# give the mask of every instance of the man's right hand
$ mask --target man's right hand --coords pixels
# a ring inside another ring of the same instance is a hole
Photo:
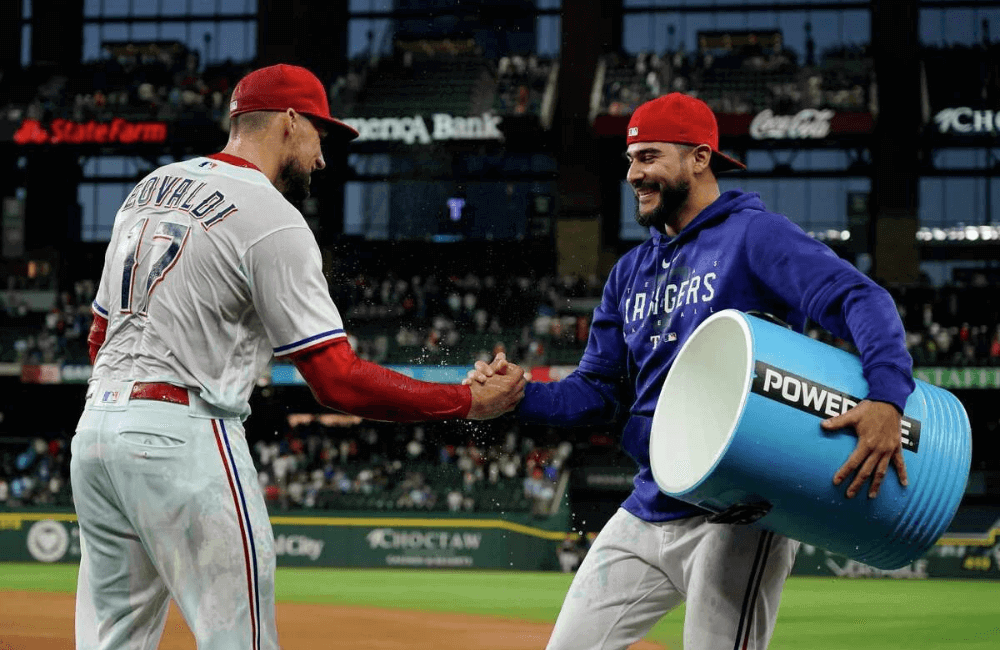
[[[514,364],[509,363],[499,354],[492,367],[482,362],[477,362],[477,370],[481,363],[485,372],[480,372],[473,382],[471,376],[462,382],[469,386],[472,392],[472,404],[466,419],[481,420],[495,418],[514,409],[517,404],[524,396],[524,389],[527,382],[523,368]],[[476,371],[470,371],[470,376]]]
[[[468,371],[466,377],[462,382],[463,385],[471,385],[474,381],[483,384],[496,373],[503,374],[508,366],[518,367],[508,362],[504,353],[500,352],[495,357],[493,361],[489,364],[483,361],[476,361],[474,369]],[[531,380],[530,372],[525,371],[525,377],[527,381]]]

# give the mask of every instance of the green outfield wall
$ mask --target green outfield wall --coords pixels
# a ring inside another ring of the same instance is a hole
[[[399,513],[329,512],[294,516],[272,515],[278,566],[371,567],[429,567],[494,569],[549,570],[558,569],[557,547],[570,528],[568,511],[543,519],[527,514],[510,514],[502,518],[452,515],[448,513],[420,514]],[[0,560],[22,562],[78,562],[80,555],[79,531],[73,510],[39,510],[0,511]]]
[[[570,526],[567,512],[543,519],[525,514],[500,517],[449,516],[444,513],[422,514],[343,512],[272,515],[278,566],[455,568],[534,570],[559,570],[557,551]],[[901,569],[886,572],[805,544],[799,553],[792,573],[799,575],[909,579],[936,578],[1000,578],[1000,527],[978,533],[945,535],[925,556]],[[78,563],[80,555],[79,534],[75,514],[70,510],[0,510],[0,561]]]
[[[960,537],[945,537],[921,558],[904,567],[894,570],[880,570],[812,546],[804,545],[800,548],[792,574],[860,578],[918,579],[931,578],[957,578],[1000,579],[1000,529],[994,529],[989,534]]]

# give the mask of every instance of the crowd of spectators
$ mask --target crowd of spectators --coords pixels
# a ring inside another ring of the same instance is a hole
[[[593,303],[600,297],[603,284],[597,277],[508,277],[434,274],[406,278],[390,274],[381,277],[361,274],[330,285],[336,302],[344,311],[348,331],[360,355],[374,362],[471,364],[480,359],[488,360],[501,350],[526,365],[540,365],[551,362],[560,349],[579,350],[585,344]]]
[[[54,295],[54,304],[46,310],[34,310],[25,296],[27,290],[17,289],[18,283],[10,277],[7,290],[0,292],[0,327],[4,330],[0,334],[0,361],[28,364],[40,364],[70,362],[84,363],[88,361],[86,340],[92,318],[91,307],[96,284],[91,280],[81,280],[74,282],[71,290],[57,291],[41,291],[41,295]]]
[[[103,120],[119,117],[141,120],[190,120],[199,118],[222,124],[228,119],[228,99],[238,79],[254,67],[254,61],[238,64],[231,61],[202,66],[198,52],[178,43],[105,44],[100,60],[84,62],[73,68],[39,65],[7,71],[0,78],[0,86],[7,104],[0,107],[10,119],[33,119],[45,122],[56,118],[71,119],[76,121]]]
[[[49,505],[66,506],[72,504],[69,483],[69,439],[65,434],[48,438],[37,438],[12,441],[0,445],[0,508],[33,505]]]
[[[1000,97],[1000,44],[991,38],[989,20],[983,17],[980,24],[978,43],[953,43],[929,44],[923,47],[923,72],[931,110],[936,111],[946,108],[964,106],[994,106]]]
[[[331,415],[298,418],[255,435],[254,451],[265,493],[274,508],[300,508],[453,511],[548,511],[574,447],[572,436],[521,428],[503,420],[491,425],[390,425]],[[489,276],[436,274],[407,277],[369,272],[331,279],[331,286],[358,353],[379,362],[471,364],[477,359],[488,360],[500,349],[525,366],[553,365],[553,351],[563,345],[565,365],[575,365],[587,340],[590,313],[603,288],[598,278]],[[907,331],[907,344],[917,366],[1000,366],[1000,297],[990,268],[957,275],[951,284],[937,287],[927,283],[889,288]],[[0,356],[27,364],[86,360],[86,341],[95,282],[83,279],[64,289],[9,281],[1,314],[5,331],[30,332],[13,341],[0,336]],[[0,503],[11,505],[67,503],[69,432],[44,439],[7,439],[0,447]],[[42,289],[56,296],[54,307],[38,313],[16,299],[25,291]],[[854,346],[813,326],[807,334],[852,352]],[[995,417],[986,429],[996,430]]]
[[[178,42],[105,43],[100,58],[71,67],[42,64],[0,72],[0,112],[12,120],[32,119],[46,123],[59,117],[81,122],[91,120],[107,121],[115,117],[137,120],[190,121],[199,119],[216,123],[225,129],[228,124],[228,101],[236,82],[258,64],[254,61],[241,62],[227,61],[202,65],[199,52]],[[505,115],[539,114],[555,62],[532,54],[504,56],[495,61],[482,60],[484,67],[494,70],[496,83],[493,94],[492,110]],[[347,70],[330,80],[328,88],[332,112],[350,117],[371,73],[382,60],[378,57],[361,57],[349,63]],[[400,64],[407,67],[420,68],[411,55]]]
[[[595,276],[533,277],[432,274],[406,277],[390,272],[380,275],[365,273],[334,279],[330,286],[335,302],[344,315],[351,343],[361,357],[382,364],[472,365],[477,360],[489,361],[500,350],[524,366],[575,365],[587,341],[592,310],[600,298],[603,283]],[[916,366],[1000,366],[1000,300],[984,271],[939,288],[926,283],[890,288],[907,331],[907,344]],[[87,362],[86,335],[90,324],[94,280],[77,280],[68,290],[54,291],[55,305],[41,312],[29,309],[13,276],[6,291],[0,293],[0,360],[31,364]],[[813,327],[809,335],[849,350],[853,346]]]
[[[574,459],[572,435],[519,427],[503,419],[494,425],[393,425],[328,414],[292,417],[277,435],[255,431],[253,449],[260,484],[270,507],[277,509],[348,509],[444,512],[532,512],[541,517],[552,510],[561,480]],[[390,273],[362,273],[330,283],[334,299],[343,312],[352,344],[361,356],[377,362],[468,365],[501,351],[525,366],[575,364],[587,340],[591,311],[604,286],[601,278],[430,274],[410,277]],[[598,112],[626,116],[644,101],[675,90],[700,96],[719,113],[792,112],[806,108],[865,109],[872,106],[874,83],[868,46],[846,46],[825,50],[817,57],[808,26],[803,56],[776,41],[724,51],[704,45],[605,57],[606,72]],[[237,80],[257,65],[253,62],[202,65],[198,52],[177,43],[108,44],[100,59],[69,68],[40,65],[0,73],[0,110],[8,119],[139,120],[206,120],[226,126],[228,99]],[[921,285],[890,288],[907,330],[907,345],[917,366],[1000,366],[1000,298],[995,289],[998,280],[983,273],[942,287]],[[86,362],[94,280],[78,280],[68,287],[40,286],[37,278],[8,274],[0,298],[0,361],[33,364]],[[72,505],[68,474],[70,430],[39,437],[8,437],[0,441],[0,507]],[[968,96],[948,96],[945,103],[998,96],[996,56],[984,23],[982,46],[944,48],[927,58],[929,92],[942,96],[960,86]],[[556,61],[512,54],[497,60],[493,111],[507,115],[539,114]],[[357,61],[330,85],[331,106],[337,115],[350,108],[364,87],[374,59]],[[587,541],[574,534],[559,549],[563,570],[573,570],[586,551]],[[24,295],[50,292],[55,297],[51,307],[36,310]],[[851,344],[812,327],[809,335],[851,351]],[[990,418],[980,439],[995,441],[1000,419]],[[978,453],[979,467],[996,468],[996,455]],[[974,65],[985,51],[992,55],[983,66]],[[955,74],[967,75],[967,83],[955,84]]]
[[[595,277],[501,278],[476,276],[411,278],[360,276],[335,288],[337,303],[346,307],[346,321],[358,354],[377,362],[442,363],[463,365],[490,359],[499,350],[528,367],[540,365],[575,365],[587,341],[590,313],[601,293],[601,282]],[[928,283],[890,288],[907,330],[907,344],[916,365],[981,366],[1000,365],[1000,299],[984,274],[974,274],[965,281],[934,288]],[[809,335],[846,349],[854,348],[814,326]]]
[[[574,444],[549,430],[523,431],[515,424],[477,425],[449,423],[416,424],[392,424],[366,421],[350,416],[328,413],[292,415],[283,431],[266,434],[252,417],[247,424],[259,481],[269,506],[278,510],[311,509],[391,510],[441,512],[531,512],[542,517],[552,512],[560,480],[572,454]],[[0,445],[0,506],[70,505],[69,472],[69,431],[36,438],[5,438]]]
[[[769,34],[769,38],[753,39],[737,47],[720,47],[704,38],[696,50],[688,51],[683,43],[662,52],[643,51],[635,55],[611,54],[604,57],[605,72],[598,114],[629,115],[639,104],[664,94],[677,91],[700,97],[718,113],[756,113],[768,108],[778,114],[793,113],[806,108],[828,108],[846,110],[865,110],[874,96],[874,79],[872,58],[866,46],[845,45],[827,49],[817,61],[810,26],[806,23],[806,52],[804,57],[783,45],[780,33]]]
[[[340,415],[290,417],[279,433],[255,432],[254,454],[260,481],[270,505],[277,509],[339,509],[546,513],[551,510],[558,482],[573,456],[573,434],[523,429],[503,419],[492,426],[443,424],[399,425],[371,422]],[[972,277],[979,286],[894,288],[892,292],[908,330],[908,344],[918,366],[928,363],[955,365],[1000,365],[1000,329],[997,318],[1000,300],[982,278]],[[7,438],[0,445],[0,506],[41,505],[69,505],[68,446],[71,431],[42,438]],[[814,327],[808,334],[853,352],[851,344]],[[975,469],[995,469],[995,460],[979,454]],[[988,441],[999,426],[996,417],[983,420]],[[79,308],[88,288],[82,285],[80,294],[64,301]],[[368,281],[357,284],[364,293]],[[81,322],[75,328],[86,331]]]
[[[533,55],[517,55],[500,57],[496,66],[497,83],[494,109],[497,113],[506,115],[541,114],[542,104],[550,83],[550,76],[554,67],[554,61],[540,58]]]
[[[805,47],[801,54],[784,45],[780,32],[760,29],[761,39],[740,38],[741,30],[732,32],[741,44],[724,46],[702,33],[694,49],[675,41],[674,28],[668,28],[670,46],[661,51],[642,51],[635,55],[616,53],[603,57],[605,71],[597,113],[628,116],[642,102],[675,90],[701,97],[718,113],[756,113],[768,108],[781,115],[809,108],[867,110],[875,108],[873,59],[868,45],[844,44],[817,53],[810,22],[804,23]],[[118,117],[137,119],[178,120],[206,119],[226,127],[228,99],[237,80],[257,65],[256,61],[235,62],[230,60],[203,65],[199,51],[175,41],[105,43],[100,58],[74,67],[42,65],[0,71],[0,110],[11,119],[36,119],[44,122],[59,117],[80,121]],[[995,62],[997,45],[990,41],[988,21],[983,20],[981,44],[923,48],[930,105],[936,107],[996,96],[1000,67]],[[504,115],[539,114],[552,81],[551,74],[558,61],[523,52],[482,62],[496,74],[491,110]],[[333,112],[348,116],[383,57],[365,54],[350,62],[345,71],[330,80],[329,93]],[[414,59],[413,52],[404,52],[401,66]]]
[[[542,518],[558,509],[565,472],[574,468],[575,451],[587,442],[570,430],[522,428],[503,418],[494,425],[449,423],[407,425],[370,422],[347,416],[328,414],[290,416],[284,432],[266,434],[252,417],[247,425],[259,482],[269,508],[275,511],[310,510],[338,510],[503,513],[529,513]],[[71,430],[37,438],[0,438],[0,508],[32,506],[72,506],[69,472]],[[980,420],[979,447],[973,457],[973,469],[996,472],[999,467],[996,452],[1000,420],[993,416]],[[572,554],[581,559],[587,545],[575,537],[565,543],[567,570],[573,569]]]
[[[290,416],[291,423],[280,437],[258,439],[253,448],[261,485],[269,504],[278,509],[312,508],[337,509],[503,512],[531,511],[539,515],[547,514],[556,495],[556,487],[574,445],[545,431],[539,441],[523,433],[516,425],[482,426],[443,424],[398,425],[365,421],[352,417],[328,414]]]
[[[907,331],[907,343],[916,366],[936,365],[955,366],[1000,366],[1000,297],[997,293],[995,278],[991,280],[985,272],[975,272],[967,275],[963,282],[936,288],[924,283],[912,286],[890,288]]]
[[[780,37],[747,42],[738,46],[722,47],[702,35],[696,50],[688,50],[683,43],[658,52],[644,51],[636,55],[614,54],[604,57],[606,71],[598,113],[627,116],[642,102],[672,91],[685,92],[703,98],[717,113],[756,113],[768,108],[778,114],[788,114],[811,108],[823,108],[877,112],[873,59],[869,45],[847,44],[826,48],[818,55],[810,21],[804,24],[805,42],[802,55],[784,45]],[[928,105],[935,111],[949,107],[991,105],[1000,97],[997,81],[1000,77],[999,45],[991,39],[988,19],[983,19],[979,30],[980,43],[924,44],[920,55]],[[669,42],[673,43],[674,29],[668,28]]]
[[[480,359],[489,360],[500,350],[528,365],[541,365],[555,360],[564,362],[585,344],[593,304],[598,300],[603,285],[596,276],[585,278],[573,276],[533,278],[435,274],[405,278],[391,273],[381,276],[361,274],[330,283],[334,299],[344,315],[353,346],[363,358],[377,362],[469,365]],[[71,291],[52,292],[56,297],[55,306],[43,312],[28,310],[16,288],[0,294],[5,334],[0,336],[0,359],[24,363],[86,363],[85,337],[90,323],[94,281],[76,281]]]

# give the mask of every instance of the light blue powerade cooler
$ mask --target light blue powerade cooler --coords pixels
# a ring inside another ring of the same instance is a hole
[[[915,390],[906,403],[901,434],[910,486],[902,488],[892,463],[876,499],[867,498],[868,483],[852,500],[844,496],[853,475],[838,486],[831,484],[834,474],[854,450],[857,439],[852,429],[824,432],[819,422],[843,412],[867,396],[868,389],[858,357],[757,317],[728,309],[707,318],[684,344],[666,378],[653,419],[650,446],[651,470],[660,489],[669,496],[718,512],[743,513],[744,521],[881,569],[901,568],[924,554],[945,531],[954,516],[966,486],[971,462],[971,431],[967,414],[958,399],[947,391],[918,380]]]

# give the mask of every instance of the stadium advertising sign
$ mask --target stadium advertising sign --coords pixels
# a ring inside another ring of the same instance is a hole
[[[408,145],[421,144],[429,144],[436,141],[461,140],[471,140],[500,141],[505,138],[499,127],[503,117],[484,112],[479,116],[463,117],[453,116],[446,113],[433,113],[430,119],[430,125],[420,114],[409,117],[399,117],[347,118],[342,120],[357,130],[360,134],[356,142],[402,142]]]
[[[798,575],[822,575],[851,578],[925,579],[931,576],[930,563],[926,557],[918,559],[902,568],[891,570],[878,569],[807,544],[802,544],[793,567],[793,572]]]
[[[921,579],[943,577],[958,578],[997,579],[1000,575],[1000,542],[996,542],[998,530],[994,528],[988,532],[957,537],[944,537],[922,557],[901,568],[890,570],[881,570],[807,544],[802,544],[796,558],[792,573],[798,575],[816,575],[855,578]]]
[[[808,108],[789,114],[777,114],[771,109],[765,109],[756,114],[748,113],[717,113],[720,138],[746,138],[753,141],[781,141],[799,144],[824,142],[839,137],[865,135],[872,133],[874,126],[874,119],[871,113],[866,111],[835,111],[831,109],[818,109]],[[593,125],[595,133],[603,136],[624,137],[630,115],[612,115],[604,114],[596,116]]]
[[[757,140],[770,139],[822,139],[827,137],[831,129],[831,121],[835,113],[831,110],[805,109],[793,115],[776,115],[769,109],[765,109],[756,115],[750,123],[750,134],[752,138]]]
[[[629,492],[633,487],[634,470],[626,467],[585,467],[570,474],[574,486],[578,488],[598,491]]]
[[[443,383],[460,383],[465,377],[468,366],[427,366],[387,365],[389,369],[419,380]],[[305,385],[305,380],[294,365],[277,363],[271,366],[270,375],[270,383],[274,385]]]
[[[275,553],[278,558],[282,557],[307,558],[313,562],[317,562],[321,557],[325,543],[323,540],[304,535],[290,534],[280,534],[275,537]]]
[[[973,109],[969,107],[956,107],[942,109],[933,117],[940,134],[974,135],[995,134],[1000,130],[1000,111]]]
[[[13,134],[13,141],[20,145],[67,144],[133,144],[164,143],[167,139],[168,128],[166,123],[158,121],[136,122],[116,118],[109,122],[99,122],[95,121],[79,122],[60,118],[53,120],[47,129],[39,120],[24,119]]]
[[[75,521],[75,515],[68,513],[13,512],[0,513],[0,552],[6,561],[51,563],[62,562],[79,562],[81,555],[79,528]]]
[[[513,568],[536,570],[556,567],[555,542],[565,533],[546,531],[517,522],[518,515],[510,515],[510,519],[477,519],[373,516],[374,512],[356,512],[350,517],[309,516],[275,517],[271,519],[275,537],[275,552],[280,566],[408,567],[416,568],[469,567],[498,569]],[[520,520],[531,521],[525,514]]]
[[[387,566],[432,567],[471,567],[477,564],[475,560],[483,540],[483,534],[479,532],[457,530],[453,531],[433,530],[403,530],[391,528],[378,528],[370,531],[365,537],[370,550],[375,551],[389,551],[383,559]]]
[[[930,384],[947,389],[993,389],[1000,388],[1000,368],[963,368],[941,367],[923,367],[914,369],[914,377]]]
[[[56,364],[24,364],[19,367],[22,384],[35,384],[87,383],[91,375],[92,367],[87,364],[66,364],[62,365]]]

